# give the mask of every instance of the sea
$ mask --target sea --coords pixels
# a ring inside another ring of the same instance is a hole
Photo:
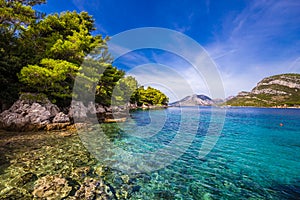
[[[90,128],[79,131],[75,134],[65,137],[65,133],[58,132],[20,133],[0,132],[0,147],[3,153],[0,157],[0,196],[4,197],[10,191],[13,198],[20,193],[30,196],[34,186],[34,180],[26,185],[25,190],[23,186],[15,186],[16,179],[31,170],[38,178],[50,174],[60,174],[72,180],[72,172],[75,168],[87,166],[93,171],[85,176],[89,176],[101,166],[102,172],[100,176],[110,185],[120,198],[127,199],[181,199],[194,200],[225,199],[300,199],[300,109],[278,108],[228,107],[170,107],[166,109],[148,110],[138,110],[130,112],[130,118],[124,123],[97,124]],[[15,192],[20,187],[20,191],[15,193],[6,188],[13,188]]]

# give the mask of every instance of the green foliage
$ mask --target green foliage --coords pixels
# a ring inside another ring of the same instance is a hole
[[[42,93],[35,94],[29,93],[23,93],[20,97],[20,99],[28,103],[32,103],[37,102],[43,104],[45,104],[49,102],[49,101],[46,95]]]
[[[30,63],[30,58],[34,55],[27,52],[27,43],[23,40],[22,36],[26,31],[28,26],[32,25],[37,20],[41,19],[44,15],[33,10],[31,6],[38,4],[44,3],[44,0],[0,0],[0,111],[3,103],[4,104],[8,105],[14,102],[14,100],[18,98],[18,94],[20,90],[20,84],[18,80],[17,74],[23,66],[25,66]]]
[[[104,69],[110,65],[106,65],[112,60],[108,53],[106,41],[108,38],[103,39],[100,35],[92,36],[91,31],[95,30],[94,23],[94,19],[85,12],[78,13],[74,12],[63,12],[65,13],[49,15],[35,24],[29,26],[23,37],[27,44],[28,50],[33,55],[30,64],[24,68],[20,74],[20,79],[26,86],[23,91],[33,91],[42,92],[48,95],[50,99],[57,101],[61,104],[68,99],[70,99],[74,81],[76,74],[84,82],[83,87],[77,90],[75,95],[80,93],[84,94],[84,90],[94,91],[96,81],[100,78],[99,74],[103,73]],[[89,53],[93,55],[97,54],[97,58],[90,57],[84,60]],[[25,78],[31,73],[36,75],[35,77]],[[84,67],[79,67],[84,61]],[[40,80],[29,80],[31,78]]]
[[[101,76],[96,88],[96,102],[101,103],[105,105],[109,105],[111,104],[113,91],[118,82],[125,74],[125,72],[121,70],[119,70],[111,65],[108,65],[105,70]]]
[[[26,85],[26,91],[29,91],[43,93],[45,94],[53,100],[56,101],[55,97],[62,98],[71,97],[71,87],[72,81],[76,75],[79,69],[79,67],[74,64],[67,61],[50,59],[43,59],[40,63],[40,65],[29,65],[21,70],[19,77],[20,81]]]
[[[226,102],[227,105],[238,106],[252,106],[261,107],[284,106],[300,106],[300,90],[295,88],[284,85],[278,84],[272,84],[272,81],[278,80],[293,83],[300,84],[300,74],[282,74],[269,77],[262,80],[255,89],[258,90],[266,90],[279,91],[279,93],[274,92],[274,94],[267,93],[263,93],[257,94],[251,93],[246,96],[238,96]]]
[[[134,96],[134,94],[138,87],[138,83],[136,79],[134,77],[130,76],[126,76],[118,81],[114,89],[112,99],[113,105],[124,105],[129,102],[133,102],[135,101]]]
[[[106,40],[101,37],[100,35],[96,36],[91,36],[91,31],[95,30],[94,23],[94,19],[85,12],[78,13],[69,11],[59,14],[48,15],[47,17],[33,25],[29,26],[26,32],[23,37],[27,43],[29,48],[34,56],[33,61],[36,62],[46,57],[55,59],[64,60],[80,65],[87,54],[91,52],[91,50],[101,45],[106,44]]]
[[[169,100],[167,96],[159,90],[155,89],[156,88],[149,87],[146,89],[142,86],[138,88],[134,94],[132,100],[137,103],[138,106],[145,105],[167,105]]]
[[[0,0],[0,29],[2,33],[4,32],[12,35],[20,33],[20,31],[24,31],[27,26],[33,23],[34,23],[37,18],[37,14],[32,8],[33,5],[40,4],[45,2],[45,0],[38,1],[12,0]]]
[[[125,72],[114,67],[111,63],[112,59],[108,51],[107,44],[108,38],[104,38],[100,35],[93,36],[91,33],[95,28],[94,19],[86,12],[77,13],[68,11],[58,14],[53,14],[46,16],[33,10],[32,6],[38,4],[44,3],[44,0],[12,0],[8,1],[0,0],[0,104],[6,101],[13,102],[17,97],[20,91],[44,94],[51,100],[59,105],[67,106],[73,94],[81,99],[90,99],[91,95],[96,95],[96,102],[106,105],[110,105],[113,101],[119,104],[130,101],[140,104],[166,104],[168,100],[166,96],[159,91],[152,88],[136,90],[137,86],[137,81],[132,77],[124,77]],[[76,91],[73,91],[73,86],[76,75],[80,87],[76,87]]]

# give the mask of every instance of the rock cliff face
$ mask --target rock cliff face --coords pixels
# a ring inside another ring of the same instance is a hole
[[[184,98],[179,101],[178,101],[171,103],[170,102],[170,106],[206,106],[213,105],[215,102],[210,98],[204,95],[197,95],[195,94],[191,96],[188,96]]]
[[[227,102],[228,105],[237,106],[300,106],[300,74],[281,74],[265,78],[261,81],[253,88],[251,92],[241,92],[235,97]]]

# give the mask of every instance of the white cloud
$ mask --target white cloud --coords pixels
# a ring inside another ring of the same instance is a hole
[[[258,81],[267,76],[283,73],[296,72],[300,73],[299,62],[299,37],[300,23],[300,1],[251,1],[247,7],[241,12],[234,16],[229,16],[225,18],[221,26],[222,31],[215,35],[215,42],[205,46],[207,50],[217,64],[222,76],[225,89],[227,95],[235,95],[242,90],[250,90],[255,86]]]

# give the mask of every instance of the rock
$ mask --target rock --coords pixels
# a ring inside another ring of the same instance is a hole
[[[99,113],[105,113],[106,112],[105,108],[101,105],[100,104],[96,104],[95,107],[96,107],[96,111],[97,115]]]
[[[112,110],[112,107],[108,107],[106,106],[104,107],[106,112],[110,112],[111,114]]]
[[[68,137],[74,134],[74,131],[64,131],[62,132],[61,132],[58,134],[64,137]]]
[[[66,123],[70,122],[70,120],[68,116],[62,112],[59,112],[54,118],[52,122],[55,123]]]
[[[25,190],[21,188],[17,188],[13,187],[11,188],[7,188],[3,191],[4,190],[0,191],[1,193],[0,199],[1,197],[1,199],[10,200],[16,199],[21,200],[32,199],[32,195]]]
[[[110,200],[115,199],[115,197],[111,189],[108,185],[105,185],[102,179],[98,180],[87,178],[82,185],[79,190],[77,190],[73,199],[87,199],[106,200]]]
[[[68,122],[65,123],[55,123],[47,124],[45,128],[43,128],[47,131],[54,130],[66,130],[70,128],[68,127],[72,124]]]
[[[122,175],[121,178],[123,182],[123,183],[128,184],[130,179],[131,178],[127,175]]]
[[[149,107],[149,106],[144,104],[140,107],[143,109],[148,109]]]
[[[128,103],[127,107],[130,109],[137,109],[138,108],[137,104],[132,104]]]
[[[51,103],[48,99],[45,99],[41,102],[35,102],[31,99],[27,101],[24,96],[21,96],[19,100],[14,103],[11,108],[5,111],[0,114],[0,128],[7,130],[19,131],[23,131],[40,130],[45,128],[47,124],[51,124],[51,119],[56,116],[59,112],[59,108],[55,105]]]
[[[78,130],[88,130],[90,126],[90,124],[86,123],[74,123],[76,124],[72,124],[66,127],[67,130],[70,131],[74,131],[76,132]]]
[[[88,113],[93,115],[94,114],[98,113],[97,112],[96,106],[93,102],[89,102],[87,108]]]
[[[99,122],[103,122],[105,120],[106,116],[106,112],[105,108],[101,105],[100,104],[96,104],[95,106],[96,108],[96,112],[97,118]]]
[[[87,177],[88,174],[90,173],[91,169],[89,166],[84,166],[86,167],[79,167],[75,169],[72,172],[72,176],[75,178],[73,179],[80,180],[81,180]]]
[[[102,177],[104,177],[110,174],[111,174],[111,170],[110,168],[105,166],[99,165],[98,167],[97,165],[94,169],[94,173],[99,176]]]
[[[68,116],[73,119],[75,123],[80,122],[86,122],[88,119],[87,115],[88,109],[83,103],[84,102],[78,101],[72,101],[71,104],[71,106],[69,110]]]
[[[53,199],[62,199],[68,196],[70,192],[72,189],[73,188],[69,186],[67,181],[66,179],[61,177],[58,175],[50,176],[52,175],[47,175],[37,180],[36,184],[35,184],[33,193],[34,197],[38,198]]]
[[[118,199],[130,199],[132,195],[134,192],[138,192],[139,191],[141,187],[140,186],[136,186],[125,184],[124,183],[121,187],[121,189],[117,191],[116,195]],[[159,199],[161,199],[160,197]]]

